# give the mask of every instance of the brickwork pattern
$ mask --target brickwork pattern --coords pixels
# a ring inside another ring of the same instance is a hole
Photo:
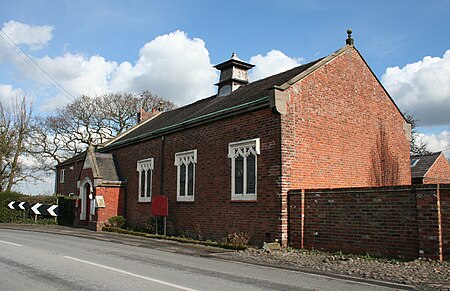
[[[354,187],[365,187],[410,184],[411,175],[409,165],[409,143],[403,131],[404,119],[356,50],[352,49],[345,52],[289,88],[290,98],[288,105],[289,113],[281,117],[282,131],[281,135],[282,161],[282,210],[280,218],[280,230],[283,234],[283,245],[287,244],[287,192],[292,189],[308,189]]]
[[[77,183],[79,176],[81,170],[83,166],[84,160],[80,161],[72,163],[74,164],[66,165],[61,167],[57,167],[56,184],[56,194],[68,195],[72,193],[78,196],[77,189]],[[61,183],[60,180],[61,169],[65,169],[65,178],[64,183]]]
[[[290,100],[288,105],[289,113],[282,117],[282,128],[283,174],[290,189],[306,189],[406,185],[410,185],[411,177],[409,163],[409,143],[403,131],[404,119],[356,50],[348,50],[289,88]]]
[[[441,154],[436,160],[423,179],[423,184],[429,184],[446,183],[450,183],[450,165],[446,158]]]
[[[103,196],[105,203],[105,207],[99,208],[97,210],[97,228],[100,229],[107,223],[109,218],[120,215],[123,215],[124,195],[124,188],[120,187],[95,187],[95,196]]]
[[[138,176],[136,170],[136,164],[139,159],[154,158],[153,182],[152,184],[153,194],[163,194],[168,197],[169,205],[168,229],[178,233],[206,238],[221,239],[234,232],[245,232],[251,235],[251,241],[257,243],[278,238],[279,189],[278,182],[280,175],[280,134],[279,117],[273,114],[270,109],[263,109],[189,129],[164,136],[163,142],[161,137],[111,151],[118,161],[121,175],[127,178],[127,220],[134,225],[144,225],[152,220],[150,203],[138,203]],[[228,144],[232,142],[260,137],[261,153],[257,158],[257,201],[240,202],[231,200],[231,161],[228,157]],[[195,197],[193,202],[177,202],[177,168],[174,164],[176,153],[197,149],[197,161],[195,169]],[[161,193],[161,147],[164,142],[164,168],[163,193]]]
[[[416,258],[420,256],[436,259],[449,259],[450,201],[450,185],[419,185],[411,188],[403,186],[393,187],[361,188],[310,190],[302,192],[298,190],[289,192],[289,246],[298,247],[363,254],[368,253],[391,257]],[[304,207],[302,212],[302,194],[304,201]],[[302,224],[302,215],[304,215],[304,224]]]
[[[440,200],[441,212],[442,228],[443,256],[446,260],[450,259],[450,187],[443,186],[440,192]]]

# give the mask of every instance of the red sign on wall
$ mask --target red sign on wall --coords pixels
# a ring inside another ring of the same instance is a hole
[[[153,195],[152,197],[151,210],[151,214],[154,216],[168,216],[168,200],[166,196],[160,195]]]

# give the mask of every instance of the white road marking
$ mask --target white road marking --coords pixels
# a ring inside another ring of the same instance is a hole
[[[15,246],[22,247],[23,245],[18,244],[5,241],[0,240],[0,244],[1,243],[12,245]]]
[[[193,289],[186,287],[174,284],[156,279],[136,274],[122,270],[111,267],[110,267],[92,262],[79,259],[68,256],[64,256],[64,258],[91,265],[94,266],[106,269],[112,271],[135,277],[138,278],[156,283],[174,288],[182,290],[191,291],[195,291],[195,289]]]

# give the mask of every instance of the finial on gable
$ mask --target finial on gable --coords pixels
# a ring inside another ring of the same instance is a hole
[[[352,46],[354,45],[354,41],[352,37],[351,38],[352,31],[353,30],[349,28],[347,31],[348,37],[346,40],[346,45],[350,45]]]

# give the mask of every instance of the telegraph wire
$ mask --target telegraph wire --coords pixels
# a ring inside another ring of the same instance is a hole
[[[54,88],[65,96],[73,100],[77,98],[74,96],[67,90],[56,80],[44,69],[29,55],[12,39],[8,36],[9,35],[0,28],[0,37],[7,43],[9,47],[21,57],[27,65],[28,65],[39,75],[53,86]],[[10,44],[14,44],[14,47]],[[45,76],[42,74],[44,72]],[[6,40],[4,36],[6,36]],[[9,41],[8,43],[7,38]]]

